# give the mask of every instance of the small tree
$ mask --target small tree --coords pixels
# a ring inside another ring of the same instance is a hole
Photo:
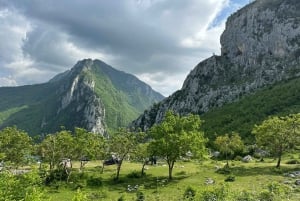
[[[104,155],[104,144],[105,142],[103,136],[93,133],[89,132],[86,130],[82,128],[75,128],[74,143],[74,152],[75,158],[81,162],[80,165],[80,170],[83,170],[85,164],[86,164],[87,160],[96,159]]]
[[[169,175],[169,179],[172,179],[172,173],[175,162],[182,156],[185,156],[187,152],[191,151],[194,157],[201,158],[204,154],[206,150],[205,147],[206,139],[204,138],[204,134],[200,129],[202,122],[198,115],[190,115],[182,117],[175,113],[171,111],[168,111],[165,116],[164,120],[159,124],[154,125],[150,130],[150,134],[153,140],[150,142],[149,149],[156,155],[165,158],[168,165]]]
[[[32,141],[31,137],[25,132],[16,128],[17,127],[7,127],[0,131],[0,157],[5,160],[11,162],[17,167],[26,163],[28,158],[31,154],[33,150]]]
[[[122,128],[112,136],[109,143],[109,148],[110,152],[114,153],[118,159],[117,167],[117,171],[115,179],[118,180],[119,178],[119,174],[124,160],[128,154],[133,153],[135,152],[138,142],[138,138],[137,133],[131,132],[128,130],[124,128]]]
[[[233,155],[236,153],[241,152],[243,151],[245,147],[243,142],[241,138],[238,133],[232,133],[232,134],[230,137],[227,133],[223,136],[218,136],[215,141],[214,143],[218,150],[224,155],[225,155],[226,163],[226,167],[229,167],[229,164],[228,157]]]
[[[43,161],[49,162],[50,168],[50,170],[53,170],[56,166],[57,168],[59,164],[63,158],[71,158],[75,157],[74,148],[75,148],[73,139],[72,135],[70,131],[62,130],[62,131],[52,134],[47,135],[46,137],[41,143],[39,147],[39,152],[42,157]]]
[[[268,119],[262,122],[262,124],[258,126],[256,124],[252,132],[255,135],[257,144],[260,146],[264,147],[274,155],[277,156],[278,159],[276,167],[280,169],[281,158],[283,153],[291,148],[295,145],[299,144],[300,132],[300,114],[289,115],[291,116],[279,117],[275,116]]]
[[[141,143],[137,145],[136,151],[134,156],[136,160],[142,163],[141,176],[145,175],[144,174],[145,167],[147,163],[148,161],[149,163],[149,156],[151,156],[151,154],[148,149],[149,145],[149,143]]]

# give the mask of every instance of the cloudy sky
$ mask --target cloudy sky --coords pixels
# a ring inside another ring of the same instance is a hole
[[[250,1],[248,0],[60,0],[0,0],[0,86],[13,86],[45,82],[55,75],[69,69],[79,60],[86,58],[99,59],[120,70],[133,74],[150,85],[156,90],[167,96],[176,90],[180,89],[187,74],[202,60],[214,54],[220,54],[219,38],[225,26],[225,20],[232,13]]]

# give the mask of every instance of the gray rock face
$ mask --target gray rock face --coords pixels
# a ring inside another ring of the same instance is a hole
[[[85,128],[90,131],[96,133],[100,134],[105,135],[107,127],[105,123],[105,108],[100,98],[95,95],[94,90],[95,84],[94,80],[88,80],[84,78],[80,72],[88,71],[91,64],[91,60],[87,60],[78,63],[68,74],[70,82],[62,86],[60,90],[63,94],[61,98],[61,107],[58,108],[57,114],[65,112],[65,108],[70,112],[75,115],[79,118],[77,121],[76,126]]]
[[[256,90],[279,81],[289,79],[300,75],[300,1],[296,0],[256,0],[229,17],[226,24],[226,28],[221,37],[221,56],[213,56],[199,63],[191,72],[187,77],[183,85],[182,89],[178,91],[158,104],[153,106],[135,121],[132,124],[132,126],[147,129],[156,123],[161,121],[166,111],[170,109],[183,115],[189,113],[200,114],[206,112],[212,108],[219,107],[223,105],[237,100],[242,96],[256,91]]]

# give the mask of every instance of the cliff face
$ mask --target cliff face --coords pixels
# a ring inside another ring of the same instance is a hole
[[[276,82],[300,76],[300,1],[294,0],[257,0],[241,9],[228,18],[226,28],[221,37],[221,56],[214,56],[199,63],[191,72],[187,77],[183,85],[182,89],[155,105],[132,123],[132,126],[146,129],[161,120],[166,110],[170,109],[181,114],[193,113],[200,114],[208,111],[212,108],[221,106],[227,103],[234,102],[244,95],[253,92],[267,85],[270,85]]]

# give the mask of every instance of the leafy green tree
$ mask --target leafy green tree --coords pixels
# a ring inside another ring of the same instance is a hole
[[[154,125],[150,130],[150,134],[153,140],[150,142],[149,149],[156,155],[165,158],[168,165],[169,175],[169,179],[172,179],[172,171],[175,163],[181,156],[185,156],[187,152],[192,151],[193,157],[202,158],[206,150],[205,145],[206,141],[207,141],[204,137],[204,133],[200,129],[202,122],[198,115],[190,115],[182,117],[175,113],[171,111],[168,111],[165,116],[164,120],[160,124]]]
[[[17,127],[7,127],[0,131],[0,157],[6,161],[10,161],[11,162],[17,167],[26,163],[29,156],[31,155],[33,147],[32,144],[32,140],[30,136],[25,132],[16,128]]]
[[[104,156],[104,145],[105,141],[103,137],[103,136],[88,131],[82,128],[75,128],[74,143],[74,151],[75,157],[76,159],[81,161],[80,166],[80,170],[83,170],[85,164],[88,162],[81,159],[89,159],[87,160],[97,159]]]
[[[148,149],[149,145],[149,143],[141,143],[137,145],[135,155],[134,153],[134,158],[138,161],[142,163],[141,177],[142,176],[146,173],[144,173],[146,164],[147,164],[148,161],[149,163],[149,157],[153,155],[153,154],[150,153]]]
[[[280,168],[281,158],[283,153],[289,150],[294,146],[299,144],[300,134],[300,113],[283,117],[279,117],[275,116],[263,121],[261,125],[255,125],[255,126],[252,132],[255,136],[257,144],[267,149],[270,153],[278,157],[276,168]]]
[[[120,179],[119,178],[119,174],[124,160],[129,154],[133,154],[136,150],[139,139],[138,133],[131,132],[124,128],[120,128],[111,138],[109,144],[109,149],[111,153],[114,153],[118,160],[117,167],[116,180]]]
[[[42,158],[45,162],[49,162],[50,168],[50,170],[53,170],[56,166],[57,168],[62,159],[67,158],[71,158],[69,159],[75,158],[74,147],[75,149],[74,141],[72,135],[70,131],[62,130],[62,131],[52,134],[47,135],[46,137],[41,143],[39,147],[39,151]]]
[[[245,147],[243,142],[241,138],[238,133],[232,133],[232,135],[230,137],[227,133],[223,136],[218,136],[214,142],[215,145],[218,150],[224,155],[225,155],[226,161],[226,167],[229,167],[229,163],[228,158],[229,156],[233,156],[236,153],[242,152],[243,151]]]

